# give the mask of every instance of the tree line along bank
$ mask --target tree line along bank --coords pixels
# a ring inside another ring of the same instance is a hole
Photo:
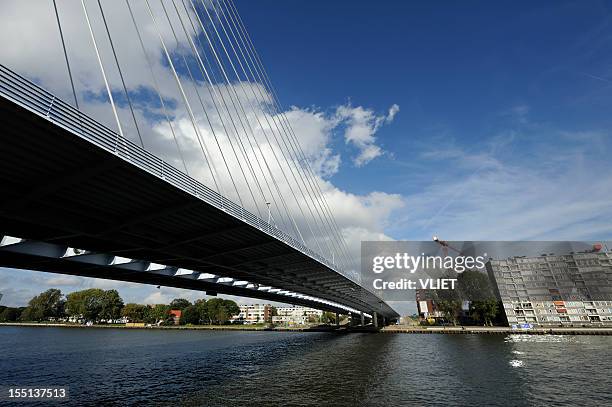
[[[198,299],[194,303],[182,298],[175,299],[169,304],[160,304],[150,305],[131,303],[125,305],[117,290],[105,290],[94,288],[73,292],[64,296],[59,289],[52,288],[32,298],[26,307],[10,307],[0,306],[0,322],[37,322],[52,321],[86,323],[111,323],[134,322],[163,325],[171,325],[176,323],[197,325],[214,324],[227,324],[233,316],[239,314],[240,310],[238,306],[234,301],[220,298],[204,299]]]

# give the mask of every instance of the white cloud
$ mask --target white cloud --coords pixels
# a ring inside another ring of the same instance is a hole
[[[354,164],[359,167],[364,165],[383,154],[383,150],[377,143],[377,139],[375,135],[381,126],[385,123],[391,123],[399,110],[399,105],[392,105],[387,116],[383,115],[379,116],[372,110],[358,106],[354,107],[350,104],[339,106],[336,111],[336,116],[337,120],[345,123],[346,127],[344,135],[346,144],[350,144],[354,146],[358,149],[358,155],[352,159]]]
[[[383,124],[391,123],[399,111],[399,105],[393,104],[389,109],[387,115],[376,115],[372,109],[348,104],[337,107],[333,115],[327,115],[323,112],[314,108],[303,109],[293,106],[286,114],[291,126],[299,136],[300,144],[313,165],[315,171],[326,179],[338,172],[342,161],[340,153],[336,153],[330,146],[333,141],[334,133],[343,129],[343,136],[345,143],[357,148],[357,155],[352,158],[353,163],[360,168],[384,153],[383,149],[377,144],[376,133]]]
[[[404,198],[397,194],[390,194],[382,192],[375,192],[365,195],[352,194],[341,190],[326,182],[323,188],[326,199],[335,217],[350,251],[349,255],[353,259],[359,259],[361,240],[387,240],[391,239],[384,232],[394,213],[404,207]],[[352,263],[353,267],[358,268],[358,264]]]
[[[396,115],[400,110],[399,105],[395,104],[393,104],[389,109],[389,110],[388,114],[385,121],[389,123],[393,121]]]
[[[412,227],[403,237],[415,239],[428,239],[433,233],[449,240],[556,240],[604,239],[612,236],[612,223],[608,220],[612,209],[612,176],[609,171],[610,144],[603,146],[600,132],[580,132],[571,136],[566,132],[551,131],[549,135],[539,134],[542,143],[528,144],[535,136],[529,133],[517,138],[516,143],[523,145],[521,151],[513,154],[511,149],[495,152],[483,150],[469,151],[457,148],[435,155],[424,154],[423,157],[439,160],[442,156],[445,161],[444,178],[435,180],[423,190],[406,196],[406,204],[411,210],[405,213],[401,223]],[[568,145],[561,141],[561,137],[576,142]],[[591,142],[585,142],[585,137],[592,138]]]
[[[310,160],[316,173],[326,178],[333,175],[339,171],[341,161],[340,154],[334,154],[330,146],[333,136],[333,132],[338,123],[332,118],[327,117],[323,112],[312,109],[301,109],[293,105],[290,110],[286,112],[286,116],[292,128],[298,136],[300,145],[305,154]]]
[[[164,288],[157,289],[150,294],[142,300],[142,303],[147,304],[168,304],[175,298],[186,298],[179,295],[178,297],[174,294],[178,294],[174,288],[168,287],[162,287]]]
[[[45,280],[45,284],[52,287],[65,286],[74,286],[82,284],[82,279],[78,277],[74,276],[66,275],[58,275]]]

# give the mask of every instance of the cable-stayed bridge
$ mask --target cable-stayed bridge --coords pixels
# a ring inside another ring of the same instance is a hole
[[[0,266],[186,288],[296,304],[374,319],[376,324],[397,319],[398,313],[361,285],[357,274],[359,256],[351,255],[325,193],[325,180],[315,171],[299,137],[281,106],[267,73],[234,4],[223,0],[136,0],[114,1],[90,0],[16,2],[2,16],[23,16],[45,36],[39,45],[24,43],[15,35],[16,51],[0,53],[0,192]]]

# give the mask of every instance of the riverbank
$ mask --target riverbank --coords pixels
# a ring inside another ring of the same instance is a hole
[[[0,326],[35,327],[80,328],[103,329],[122,329],[151,330],[202,330],[225,331],[271,331],[294,332],[324,332],[337,330],[332,326],[302,327],[270,327],[263,325],[177,325],[159,326],[155,325],[147,326],[135,326],[120,324],[108,324],[90,325],[63,323],[47,323],[25,322],[3,322]]]
[[[540,335],[612,335],[612,328],[593,328],[563,327],[552,327],[524,329],[512,329],[509,327],[480,327],[476,326],[438,327],[402,326],[386,326],[379,332],[386,333],[430,334],[487,334],[500,335],[517,334]]]
[[[78,324],[22,322],[12,322],[8,323],[0,323],[0,326],[37,327],[81,328],[104,329],[176,330],[243,331],[268,331],[291,332],[320,332],[369,333],[424,334],[476,334],[499,335],[519,334],[536,335],[605,335],[612,336],[612,328],[594,328],[562,327],[522,329],[514,330],[509,327],[481,327],[477,326],[437,327],[405,326],[393,325],[376,330],[371,327],[348,327],[344,325],[338,328],[334,326],[290,327],[270,327],[263,325],[202,325],[192,326],[188,325],[156,326],[128,326],[121,324],[84,325]]]

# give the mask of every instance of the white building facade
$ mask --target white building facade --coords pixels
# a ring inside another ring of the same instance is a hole
[[[289,306],[285,307],[277,307],[277,315],[272,317],[272,323],[286,325],[305,325],[312,322],[318,322],[323,313],[322,311],[311,308],[299,306]]]
[[[591,252],[562,255],[545,255],[534,257],[514,257],[503,260],[491,260],[487,265],[489,276],[495,281],[508,321],[510,325],[529,323],[542,326],[557,326],[561,325],[576,326],[612,326],[612,252]]]
[[[271,322],[272,315],[272,311],[273,307],[269,304],[250,304],[246,305],[239,305],[240,313],[232,321],[239,321],[245,324],[255,324],[260,323]]]

